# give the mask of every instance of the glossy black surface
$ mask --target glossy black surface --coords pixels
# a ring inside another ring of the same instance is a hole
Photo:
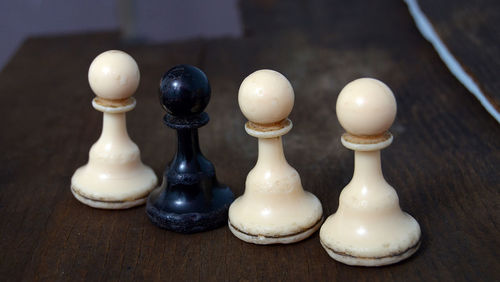
[[[160,84],[160,101],[167,112],[168,113],[175,116],[187,116],[201,113],[206,107],[210,99],[211,91],[209,82],[205,74],[199,69],[190,65],[177,65],[165,73],[161,79]]]
[[[162,228],[184,233],[192,233],[212,229],[225,224],[227,220],[227,212],[230,204],[234,200],[234,196],[230,188],[218,182],[213,164],[203,156],[200,150],[197,128],[207,123],[209,119],[207,114],[202,112],[210,100],[210,88],[208,80],[202,71],[192,66],[186,65],[181,65],[173,68],[164,75],[160,83],[160,100],[167,112],[164,118],[165,124],[177,130],[177,151],[169,166],[165,170],[162,184],[150,194],[146,208],[146,212],[153,223]]]

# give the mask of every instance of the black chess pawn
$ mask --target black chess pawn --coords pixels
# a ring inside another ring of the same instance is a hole
[[[188,65],[178,65],[166,72],[160,80],[160,101],[167,113],[164,117],[165,124],[177,131],[178,143],[177,153],[165,170],[162,184],[151,193],[147,201],[146,212],[153,223],[162,228],[183,233],[192,233],[212,229],[226,224],[228,209],[235,197],[229,187],[218,182],[213,164],[203,156],[200,150],[198,136],[198,128],[208,123],[209,117],[207,113],[203,112],[210,99],[211,91],[209,82],[205,74],[198,68]]]

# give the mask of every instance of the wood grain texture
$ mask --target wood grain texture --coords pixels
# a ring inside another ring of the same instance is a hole
[[[116,34],[97,34],[29,39],[0,74],[1,147],[0,162],[0,279],[4,281],[59,280],[281,281],[291,280],[304,281],[499,281],[499,196],[500,127],[446,69],[430,45],[419,35],[403,1],[355,1],[351,2],[311,1],[243,1],[241,7],[247,37],[236,39],[196,40],[157,46],[122,46]],[[237,105],[238,88],[245,76],[260,68],[276,69],[288,77],[295,89],[296,102],[290,118],[295,126],[284,138],[286,159],[300,172],[304,188],[319,196],[326,216],[336,211],[340,190],[352,179],[353,153],[340,145],[341,130],[335,114],[335,99],[345,84],[358,77],[369,76],[384,80],[394,91],[398,104],[397,119],[391,130],[395,137],[394,143],[382,153],[384,175],[398,192],[402,208],[419,220],[423,233],[422,247],[411,259],[395,265],[381,268],[350,267],[333,261],[320,246],[318,232],[305,241],[285,246],[257,246],[237,240],[226,227],[203,233],[184,235],[158,229],[149,222],[143,207],[120,211],[96,210],[80,204],[70,193],[70,178],[75,169],[87,162],[89,148],[100,134],[102,115],[91,108],[92,93],[87,81],[87,70],[93,58],[102,51],[116,48],[126,51],[137,60],[141,71],[141,82],[136,95],[137,108],[128,114],[128,132],[141,149],[142,159],[160,175],[175,151],[175,132],[162,124],[163,111],[158,101],[158,82],[162,74],[173,65],[181,63],[195,64],[206,72],[212,87],[212,99],[207,109],[212,121],[200,130],[201,151],[216,165],[218,179],[232,188],[236,195],[243,194],[246,175],[256,162],[258,141],[244,133],[244,118]]]
[[[431,22],[438,34],[450,51],[466,71],[478,84],[483,92],[492,103],[496,110],[500,112],[500,81],[498,78],[500,67],[500,27],[498,24],[500,21],[500,2],[493,0],[477,0],[473,1],[459,0],[434,1],[430,0],[418,0],[422,10]]]

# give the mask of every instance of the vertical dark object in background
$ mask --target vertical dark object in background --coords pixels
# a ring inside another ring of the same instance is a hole
[[[120,29],[122,40],[127,43],[140,43],[140,36],[137,30],[137,4],[135,0],[118,0],[116,3],[117,7],[118,19],[120,25]]]
[[[211,92],[209,82],[205,74],[197,68],[189,65],[178,65],[166,72],[160,82],[160,101],[167,113],[164,117],[165,125],[177,130],[178,142],[178,150],[173,160],[165,170],[162,184],[151,193],[147,202],[146,211],[149,217],[154,224],[162,228],[183,233],[194,233],[219,227],[227,222],[227,212],[230,204],[235,198],[230,188],[218,182],[213,164],[204,157],[200,151],[198,137],[198,128],[208,123],[209,117],[207,113],[203,112],[209,101]]]

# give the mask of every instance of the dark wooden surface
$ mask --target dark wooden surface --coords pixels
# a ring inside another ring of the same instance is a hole
[[[326,1],[243,1],[241,7],[246,37],[238,39],[197,40],[158,46],[122,46],[116,34],[110,33],[30,39],[24,43],[12,60],[0,74],[0,125],[2,129],[0,163],[0,280],[145,280],[274,281],[278,280],[399,281],[499,281],[499,196],[500,126],[447,70],[428,42],[421,37],[402,1]],[[218,178],[233,188],[237,195],[242,195],[246,175],[256,162],[257,142],[243,131],[244,119],[237,105],[237,90],[245,76],[260,68],[276,69],[288,77],[295,89],[296,101],[291,117],[295,128],[284,137],[286,158],[300,173],[304,188],[319,196],[326,216],[336,211],[340,191],[352,177],[353,153],[340,145],[341,130],[335,115],[335,99],[344,84],[358,77],[369,76],[383,80],[394,90],[398,104],[397,119],[391,130],[396,141],[382,153],[384,174],[398,192],[402,208],[419,220],[423,233],[422,247],[411,259],[395,265],[381,268],[350,267],[333,261],[321,247],[317,233],[305,241],[287,246],[258,246],[245,243],[235,238],[226,227],[203,233],[183,235],[158,229],[149,222],[143,207],[120,211],[96,210],[80,204],[70,193],[70,179],[75,169],[87,162],[89,148],[99,137],[102,115],[91,108],[92,93],[87,83],[87,70],[93,58],[101,52],[113,48],[123,49],[137,59],[142,76],[137,95],[138,107],[128,115],[129,134],[141,149],[143,161],[160,175],[175,150],[174,132],[162,124],[163,112],[158,102],[157,91],[160,75],[176,63],[195,64],[206,72],[212,84],[212,100],[207,109],[212,121],[200,130],[202,151],[216,166]]]
[[[500,1],[492,0],[476,0],[472,1],[464,0],[443,0],[439,1],[431,0],[418,0],[423,11],[444,43],[457,60],[479,85],[483,92],[500,113],[500,79],[498,79],[500,67],[500,19]]]

